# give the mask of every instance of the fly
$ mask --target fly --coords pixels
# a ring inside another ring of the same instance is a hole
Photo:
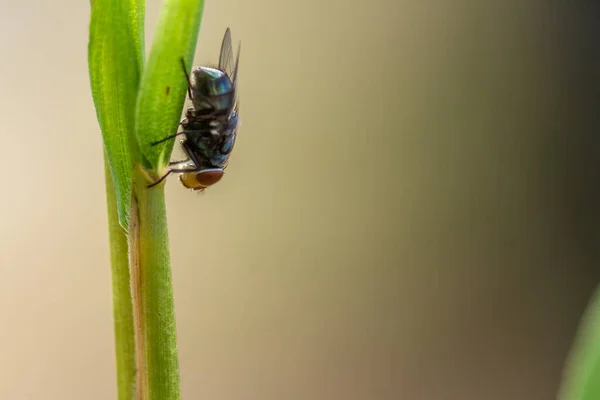
[[[151,144],[156,145],[180,135],[184,135],[181,145],[188,158],[185,160],[169,162],[169,171],[157,181],[147,187],[152,187],[160,183],[171,173],[181,173],[180,180],[185,188],[202,191],[220,181],[227,166],[229,157],[233,149],[239,124],[237,93],[237,74],[241,46],[238,46],[237,54],[234,61],[230,31],[228,27],[222,40],[218,68],[200,66],[192,69],[193,82],[188,74],[183,57],[180,61],[188,83],[188,96],[193,105],[186,110],[185,118],[181,121],[182,131]]]

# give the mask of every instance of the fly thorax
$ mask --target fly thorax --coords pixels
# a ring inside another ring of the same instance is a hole
[[[194,79],[193,83],[195,87],[200,87],[205,84],[206,81],[211,80],[215,80],[227,75],[224,72],[216,68],[200,66],[193,69],[192,74]]]
[[[204,67],[198,67],[193,70],[194,82],[192,89],[193,93],[193,101],[195,109],[200,109],[211,108],[215,111],[223,111],[228,109],[233,99],[233,85],[229,77],[222,71],[216,68]]]
[[[197,117],[209,114],[214,112],[215,108],[209,98],[205,97],[200,97],[198,96],[192,99],[195,109],[193,115]]]

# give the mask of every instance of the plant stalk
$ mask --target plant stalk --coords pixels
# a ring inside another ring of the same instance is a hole
[[[133,309],[134,323],[134,331],[135,355],[137,363],[136,378],[136,400],[147,400],[148,386],[146,364],[143,315],[144,315],[141,290],[142,284],[142,278],[139,259],[139,214],[136,199],[134,195],[130,209],[130,220],[129,225],[130,229],[128,238],[129,250],[129,264],[131,279],[131,296]]]
[[[133,314],[130,287],[130,277],[128,261],[128,248],[127,237],[119,222],[116,198],[115,187],[106,157],[104,159],[107,200],[110,252],[111,261],[113,306],[115,341],[118,394],[118,400],[132,400],[135,388],[136,360],[135,355]]]
[[[129,236],[130,254],[130,263],[136,348],[138,370],[137,389],[137,400],[180,400],[178,353],[176,338],[176,328],[173,291],[171,275],[164,190],[164,183],[148,189],[145,172],[138,165],[134,172],[134,195],[132,204]]]

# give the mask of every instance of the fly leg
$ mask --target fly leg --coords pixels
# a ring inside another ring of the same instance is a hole
[[[200,170],[200,162],[192,149],[188,146],[187,141],[183,141],[182,146],[185,152],[190,157],[187,159],[169,162],[169,166],[177,165],[179,164],[192,165],[196,167],[189,170],[193,171],[194,170]],[[189,132],[203,132],[201,131],[186,131]]]
[[[165,179],[174,171],[170,170],[158,180],[151,184],[147,185],[147,188],[151,188],[157,185],[163,181]]]
[[[197,171],[200,171],[202,169],[202,165],[201,160],[199,160],[195,152],[189,146],[188,142],[184,142],[182,145],[185,151],[196,168]]]
[[[155,146],[156,145],[164,142],[174,138],[180,135],[186,134],[185,133],[185,131],[184,131],[174,134],[170,135],[165,138],[151,143],[151,146]]]
[[[199,170],[199,169],[194,167],[192,168],[183,168],[171,169],[159,179],[151,184],[147,185],[147,188],[151,188],[157,185],[167,178],[171,173],[178,173],[193,172]]]
[[[189,155],[190,159],[177,162],[170,162],[169,165],[176,165],[186,162],[189,166],[188,168],[172,168],[164,175],[160,179],[146,187],[150,188],[155,186],[160,183],[165,179],[172,173],[182,173],[200,171],[202,170],[202,165],[200,161],[192,149],[190,148],[188,143],[185,140],[182,145],[183,145],[184,151]]]
[[[191,161],[188,159],[185,160],[182,160],[169,162],[169,166],[175,165]]]
[[[151,147],[174,138],[180,135],[183,135],[187,133],[195,133],[202,134],[209,133],[212,131],[208,129],[205,129],[201,130],[187,130],[176,133],[168,136],[160,140],[151,143]]]
[[[184,74],[185,74],[188,85],[188,88],[187,88],[189,99],[191,100],[193,99],[192,95],[191,86],[191,82],[190,77],[187,71],[187,67],[186,67],[184,59],[183,60],[183,56],[180,60]]]

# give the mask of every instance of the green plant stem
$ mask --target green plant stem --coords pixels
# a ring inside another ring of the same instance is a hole
[[[161,400],[180,400],[178,354],[176,338],[176,327],[169,252],[164,190],[164,183],[148,189],[146,175],[138,165],[134,172],[134,193],[130,229],[130,257],[132,272],[132,289],[136,330],[136,342],[139,374],[138,381],[138,399]]]
[[[136,372],[133,315],[130,288],[130,277],[128,261],[128,247],[127,238],[119,222],[115,187],[106,157],[104,158],[105,170],[110,248],[112,277],[112,288],[117,372],[118,380],[118,400],[132,400],[135,388],[135,376]]]

